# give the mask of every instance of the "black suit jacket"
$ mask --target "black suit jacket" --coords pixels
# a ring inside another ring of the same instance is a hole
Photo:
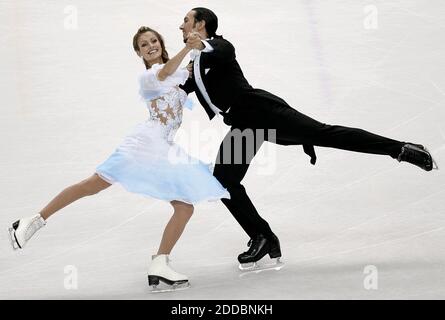
[[[200,58],[200,71],[203,82],[212,103],[224,112],[234,105],[238,96],[252,88],[245,78],[241,69],[236,59],[235,50],[232,44],[227,40],[218,37],[207,41],[213,48],[213,52],[201,52]],[[210,119],[214,118],[214,113],[205,100],[196,84],[195,80],[193,75],[181,88],[188,93],[195,92],[200,103],[204,108]]]
[[[268,104],[277,103],[275,102],[287,104],[282,99],[262,90],[254,90],[245,78],[241,69],[236,59],[235,50],[232,44],[221,37],[217,37],[207,41],[213,48],[213,52],[201,52],[200,59],[200,74],[210,99],[214,105],[224,112],[224,122],[231,126],[232,116],[225,113],[231,107],[230,113],[232,113],[234,108],[242,107],[243,101],[254,102],[255,98],[259,98]],[[193,75],[181,88],[188,93],[195,92],[200,103],[204,108],[211,120],[215,115],[213,111],[209,106],[198,88]],[[316,160],[315,148],[311,145],[303,145],[304,152],[311,157],[311,164],[315,164]],[[283,142],[280,144],[288,144]],[[240,97],[244,94],[243,98]]]

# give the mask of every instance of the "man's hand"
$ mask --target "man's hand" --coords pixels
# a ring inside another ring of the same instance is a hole
[[[202,42],[199,33],[195,32],[190,32],[187,38],[186,46],[191,49],[195,49],[202,50],[206,47],[205,46]]]
[[[192,78],[193,74],[193,62],[191,62],[187,65],[186,69],[188,70],[189,74],[189,78]]]

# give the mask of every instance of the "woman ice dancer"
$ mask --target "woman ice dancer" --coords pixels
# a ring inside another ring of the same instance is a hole
[[[94,195],[115,183],[119,183],[128,191],[163,200],[169,201],[174,208],[174,212],[164,231],[158,252],[153,256],[148,272],[149,285],[156,287],[161,281],[175,287],[188,287],[188,277],[176,272],[169,266],[169,255],[184,229],[193,212],[193,204],[200,201],[230,198],[229,194],[212,174],[208,165],[191,157],[172,140],[182,121],[182,111],[188,95],[178,86],[185,83],[189,75],[189,71],[177,68],[192,48],[187,45],[173,58],[169,59],[162,36],[154,30],[147,27],[141,27],[134,36],[133,41],[134,50],[143,60],[146,69],[140,77],[140,93],[146,103],[150,116],[148,120],[137,125],[105,162],[98,166],[95,173],[86,179],[65,189],[37,214],[15,221],[9,230],[13,249],[22,249],[36,232],[43,227],[50,216],[71,203],[83,197]]]

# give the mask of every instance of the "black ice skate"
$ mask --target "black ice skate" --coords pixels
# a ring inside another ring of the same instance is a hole
[[[258,234],[255,238],[250,240],[248,246],[250,247],[248,251],[243,253],[238,256],[238,261],[240,262],[239,269],[245,272],[255,272],[257,273],[266,270],[280,270],[284,265],[280,260],[281,256],[281,252],[279,240],[274,234],[272,240],[266,239],[262,234]],[[269,255],[272,260],[264,261],[263,256]]]
[[[178,273],[172,269],[169,265],[169,259],[168,255],[163,254],[161,255],[156,255],[152,256],[152,262],[149,268],[148,273],[148,283],[152,288],[151,292],[154,293],[168,292],[187,289],[190,287],[190,284],[187,276]],[[158,286],[161,284],[160,288]]]
[[[400,154],[397,159],[399,162],[404,161],[415,165],[421,168],[426,171],[430,171],[434,169],[439,169],[436,163],[429,152],[424,146],[416,144],[408,143],[403,146]]]

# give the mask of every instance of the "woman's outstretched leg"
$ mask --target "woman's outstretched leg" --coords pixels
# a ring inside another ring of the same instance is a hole
[[[152,261],[149,267],[148,276],[149,285],[156,287],[160,281],[164,282],[175,287],[178,285],[188,287],[188,277],[173,270],[169,264],[169,255],[175,245],[182,234],[185,227],[192,215],[194,210],[194,206],[180,201],[172,201],[171,203],[174,209],[174,212],[163,233],[162,239],[157,254],[152,256]]]
[[[70,186],[65,189],[61,192],[53,199],[40,211],[40,214],[44,220],[47,220],[51,215],[75,201],[86,196],[90,196],[96,194],[101,191],[109,187],[111,184],[100,178],[97,174],[93,174],[92,176],[80,182]]]
[[[14,249],[22,249],[35,233],[46,224],[46,220],[53,214],[63,208],[75,201],[83,197],[93,195],[110,186],[111,184],[103,180],[96,173],[90,177],[65,189],[49,202],[47,206],[41,210],[39,214],[21,219],[14,222],[11,228],[9,228],[11,243]]]

